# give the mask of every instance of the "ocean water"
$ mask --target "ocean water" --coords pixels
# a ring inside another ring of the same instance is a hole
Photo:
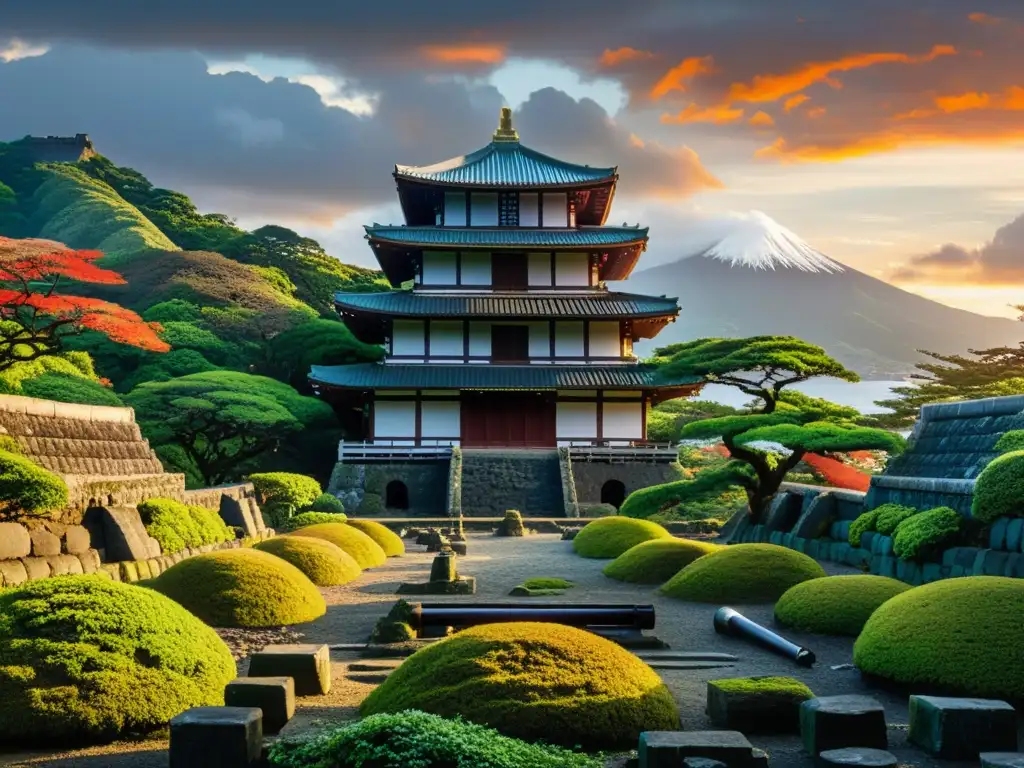
[[[837,380],[820,379],[805,382],[792,388],[811,396],[823,398],[839,404],[856,408],[863,413],[880,413],[888,411],[875,405],[875,401],[889,399],[893,388],[908,385],[907,381],[865,381],[854,383]],[[733,387],[720,385],[707,385],[696,399],[713,401],[736,407],[742,407],[753,399]]]

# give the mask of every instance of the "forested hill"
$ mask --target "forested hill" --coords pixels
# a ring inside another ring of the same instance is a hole
[[[326,253],[318,242],[273,224],[248,232],[220,213],[200,213],[187,195],[153,186],[142,174],[97,155],[74,162],[39,162],[29,141],[0,143],[0,235],[15,238],[37,237],[58,241],[70,247],[103,251],[102,265],[123,274],[127,285],[74,285],[75,293],[116,302],[163,326],[161,336],[173,349],[158,354],[115,343],[92,331],[67,340],[66,348],[92,356],[69,354],[62,360],[25,364],[17,370],[0,374],[0,390],[79,402],[145,404],[140,385],[155,382],[174,383],[188,376],[213,376],[208,390],[222,377],[226,388],[247,391],[258,384],[227,380],[231,372],[285,382],[299,399],[283,406],[300,425],[325,431],[318,449],[333,457],[339,426],[325,405],[301,396],[309,393],[306,376],[310,365],[377,360],[381,350],[358,343],[333,313],[332,296],[337,291],[374,291],[388,288],[378,272],[341,263]],[[165,435],[168,445],[156,448],[170,470],[185,471],[197,483],[212,479],[198,477],[186,450]],[[268,468],[263,456],[241,456],[235,475],[254,466]],[[306,461],[301,453],[319,441],[305,428],[306,448],[292,450],[294,462]],[[288,440],[270,440],[286,449],[275,461],[287,458]],[[274,389],[271,399],[281,405],[282,391]],[[110,388],[97,383],[101,377],[111,381]]]

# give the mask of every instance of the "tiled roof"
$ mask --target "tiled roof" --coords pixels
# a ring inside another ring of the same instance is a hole
[[[658,379],[654,367],[640,364],[628,364],[613,366],[567,366],[540,364],[526,365],[464,364],[441,365],[426,364],[366,363],[334,366],[312,366],[309,377],[314,383],[348,389],[523,389],[528,390],[617,388],[622,389],[641,389],[694,385],[700,382],[699,377],[682,377],[671,380]]]
[[[566,162],[543,154],[522,145],[517,141],[493,142],[472,153],[427,166],[411,166],[395,165],[395,176],[450,185],[493,187],[537,187],[568,186],[593,183],[605,180],[614,181],[616,167],[598,168]]]
[[[541,228],[508,228],[412,226],[382,225],[365,226],[368,239],[387,241],[412,245],[460,247],[588,247],[617,246],[646,241],[649,228],[631,227],[589,226],[574,228],[545,229]]]
[[[594,318],[655,317],[676,315],[680,311],[675,299],[602,291],[538,295],[526,293],[425,293],[418,291],[397,291],[376,293],[335,293],[335,304],[339,310],[370,312],[392,316],[421,317],[441,317]]]

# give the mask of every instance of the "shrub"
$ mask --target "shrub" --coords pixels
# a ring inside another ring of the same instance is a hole
[[[348,524],[326,523],[303,527],[292,535],[299,536],[306,536],[326,540],[338,546],[354,558],[361,568],[372,568],[385,564],[387,556],[382,548],[372,539],[364,533]]]
[[[361,715],[417,709],[448,717],[458,715],[518,738],[549,741],[588,748],[633,748],[641,731],[676,729],[680,719],[673,697],[656,673],[636,656],[612,642],[583,630],[555,624],[526,622],[491,624],[467,629],[420,650],[407,659],[361,703]]]
[[[931,686],[941,691],[976,697],[1016,700],[1024,699],[1024,664],[1009,662],[1019,658],[1024,642],[1024,580],[1003,577],[973,576],[943,580],[911,589],[887,601],[870,617],[854,646],[854,662],[863,672],[917,688]]]
[[[270,764],[276,768],[359,768],[363,766],[445,766],[449,768],[599,768],[605,763],[602,759],[572,752],[558,747],[531,744],[502,735],[491,729],[457,719],[449,720],[419,711],[408,711],[395,714],[377,714],[306,741],[282,741],[272,747],[269,758]]]
[[[314,620],[326,612],[324,599],[311,581],[297,568],[279,557],[253,549],[242,548],[202,554],[184,560],[165,571],[149,584],[152,588],[176,601],[205,622],[215,627],[268,627],[303,623]]]
[[[636,545],[605,566],[603,573],[610,578],[625,582],[645,584],[662,584],[684,567],[698,558],[719,548],[712,544],[688,539],[668,538],[650,540]]]
[[[66,576],[34,581],[0,592],[0,737],[1,742],[36,742],[50,745],[102,741],[161,728],[172,717],[191,707],[223,704],[223,687],[237,675],[230,651],[216,633],[171,600],[153,591],[92,576]]]
[[[574,551],[581,556],[591,558],[616,558],[637,544],[654,539],[670,538],[671,534],[664,528],[656,523],[648,521],[619,516],[614,516],[593,521],[584,526],[572,540]]]
[[[66,484],[60,477],[18,454],[5,450],[0,450],[0,518],[16,519],[23,516],[42,516],[49,512],[62,509],[68,505],[68,490]]]
[[[308,537],[278,536],[256,544],[254,548],[281,558],[296,567],[317,586],[332,586],[344,584],[358,578],[362,571],[357,562],[345,551],[328,541]]]
[[[405,554],[405,546],[401,538],[384,525],[370,520],[349,520],[348,524],[370,537],[374,541],[383,549],[387,557],[401,556]]]
[[[309,507],[320,497],[322,490],[318,482],[313,478],[300,474],[284,472],[253,473],[249,478],[260,497],[262,503],[281,503],[290,504],[298,509],[304,509]]]
[[[313,502],[310,506],[310,510],[313,512],[336,514],[343,514],[345,510],[344,506],[340,499],[333,495],[328,493],[321,493]]]
[[[984,524],[992,523],[999,517],[1024,515],[1024,450],[1016,450],[1002,455],[993,460],[982,470],[975,483],[972,504],[972,517]]]
[[[506,510],[504,517],[494,532],[496,536],[513,537],[520,537],[525,535],[530,532],[524,526],[521,514],[518,510]]]
[[[605,503],[579,503],[579,516],[583,518],[603,517],[616,515],[618,511],[614,505]]]
[[[1002,434],[994,447],[995,452],[1004,453],[1014,451],[1018,451],[1024,449],[1024,430],[1010,430]]]
[[[326,523],[345,523],[349,521],[345,514],[340,514],[320,512],[304,512],[289,518],[280,526],[280,530],[285,531],[294,531],[308,526]]]
[[[918,514],[902,522],[896,530],[893,540],[893,551],[898,557],[906,559],[924,559],[935,554],[955,539],[961,528],[963,520],[956,511],[948,507],[939,507]]]
[[[775,602],[789,589],[799,583],[827,575],[821,566],[807,555],[779,546],[768,544],[739,544],[721,548],[696,560],[681,570],[659,589],[661,593],[674,598],[698,602],[721,602],[744,603]]]
[[[903,505],[891,504],[883,504],[874,510],[877,514],[875,525],[875,530],[882,535],[889,536],[893,534],[900,523],[919,513],[920,510]]]
[[[369,638],[371,643],[394,643],[405,642],[416,638],[416,634],[411,625],[413,614],[412,605],[403,599],[399,599],[392,607],[386,615],[377,620]]]
[[[576,585],[571,581],[562,578],[552,577],[535,577],[524,580],[521,585],[529,589],[548,589],[563,590],[572,588]]]
[[[149,535],[158,541],[164,554],[174,554],[186,548],[230,541],[236,538],[234,531],[224,523],[219,514],[198,506],[188,506],[175,500],[166,498],[153,498],[138,504],[138,510]]]
[[[22,383],[22,393],[26,396],[63,402],[103,406],[124,407],[124,402],[110,389],[95,381],[78,376],[49,372],[36,378],[28,379]]]
[[[775,619],[782,624],[803,631],[823,634],[857,636],[874,611],[887,600],[909,589],[909,585],[895,579],[873,575],[844,575],[812,579],[795,585],[782,595],[775,607]]]
[[[878,515],[878,509],[865,512],[860,515],[851,523],[848,536],[849,543],[853,546],[857,547],[861,546],[861,537],[865,533],[874,531],[877,523]]]

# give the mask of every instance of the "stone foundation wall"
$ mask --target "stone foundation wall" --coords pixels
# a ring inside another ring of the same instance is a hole
[[[390,516],[429,516],[440,517],[447,516],[450,462],[448,458],[434,460],[379,462],[358,464],[338,463],[335,467],[328,485],[328,492],[339,498],[344,505],[347,513],[365,517]],[[392,482],[400,482],[406,487],[408,507],[386,507],[388,485]]]
[[[518,509],[523,515],[560,517],[565,515],[565,502],[563,494],[559,456],[557,450],[503,450],[463,449],[462,490],[462,506],[464,516],[500,517],[508,509]]]
[[[625,496],[636,490],[682,479],[682,472],[676,463],[659,463],[632,461],[625,463],[613,463],[582,460],[578,457],[574,457],[572,463],[572,471],[579,504],[592,504],[601,502],[601,492],[605,483],[615,480],[622,482],[625,487]]]

